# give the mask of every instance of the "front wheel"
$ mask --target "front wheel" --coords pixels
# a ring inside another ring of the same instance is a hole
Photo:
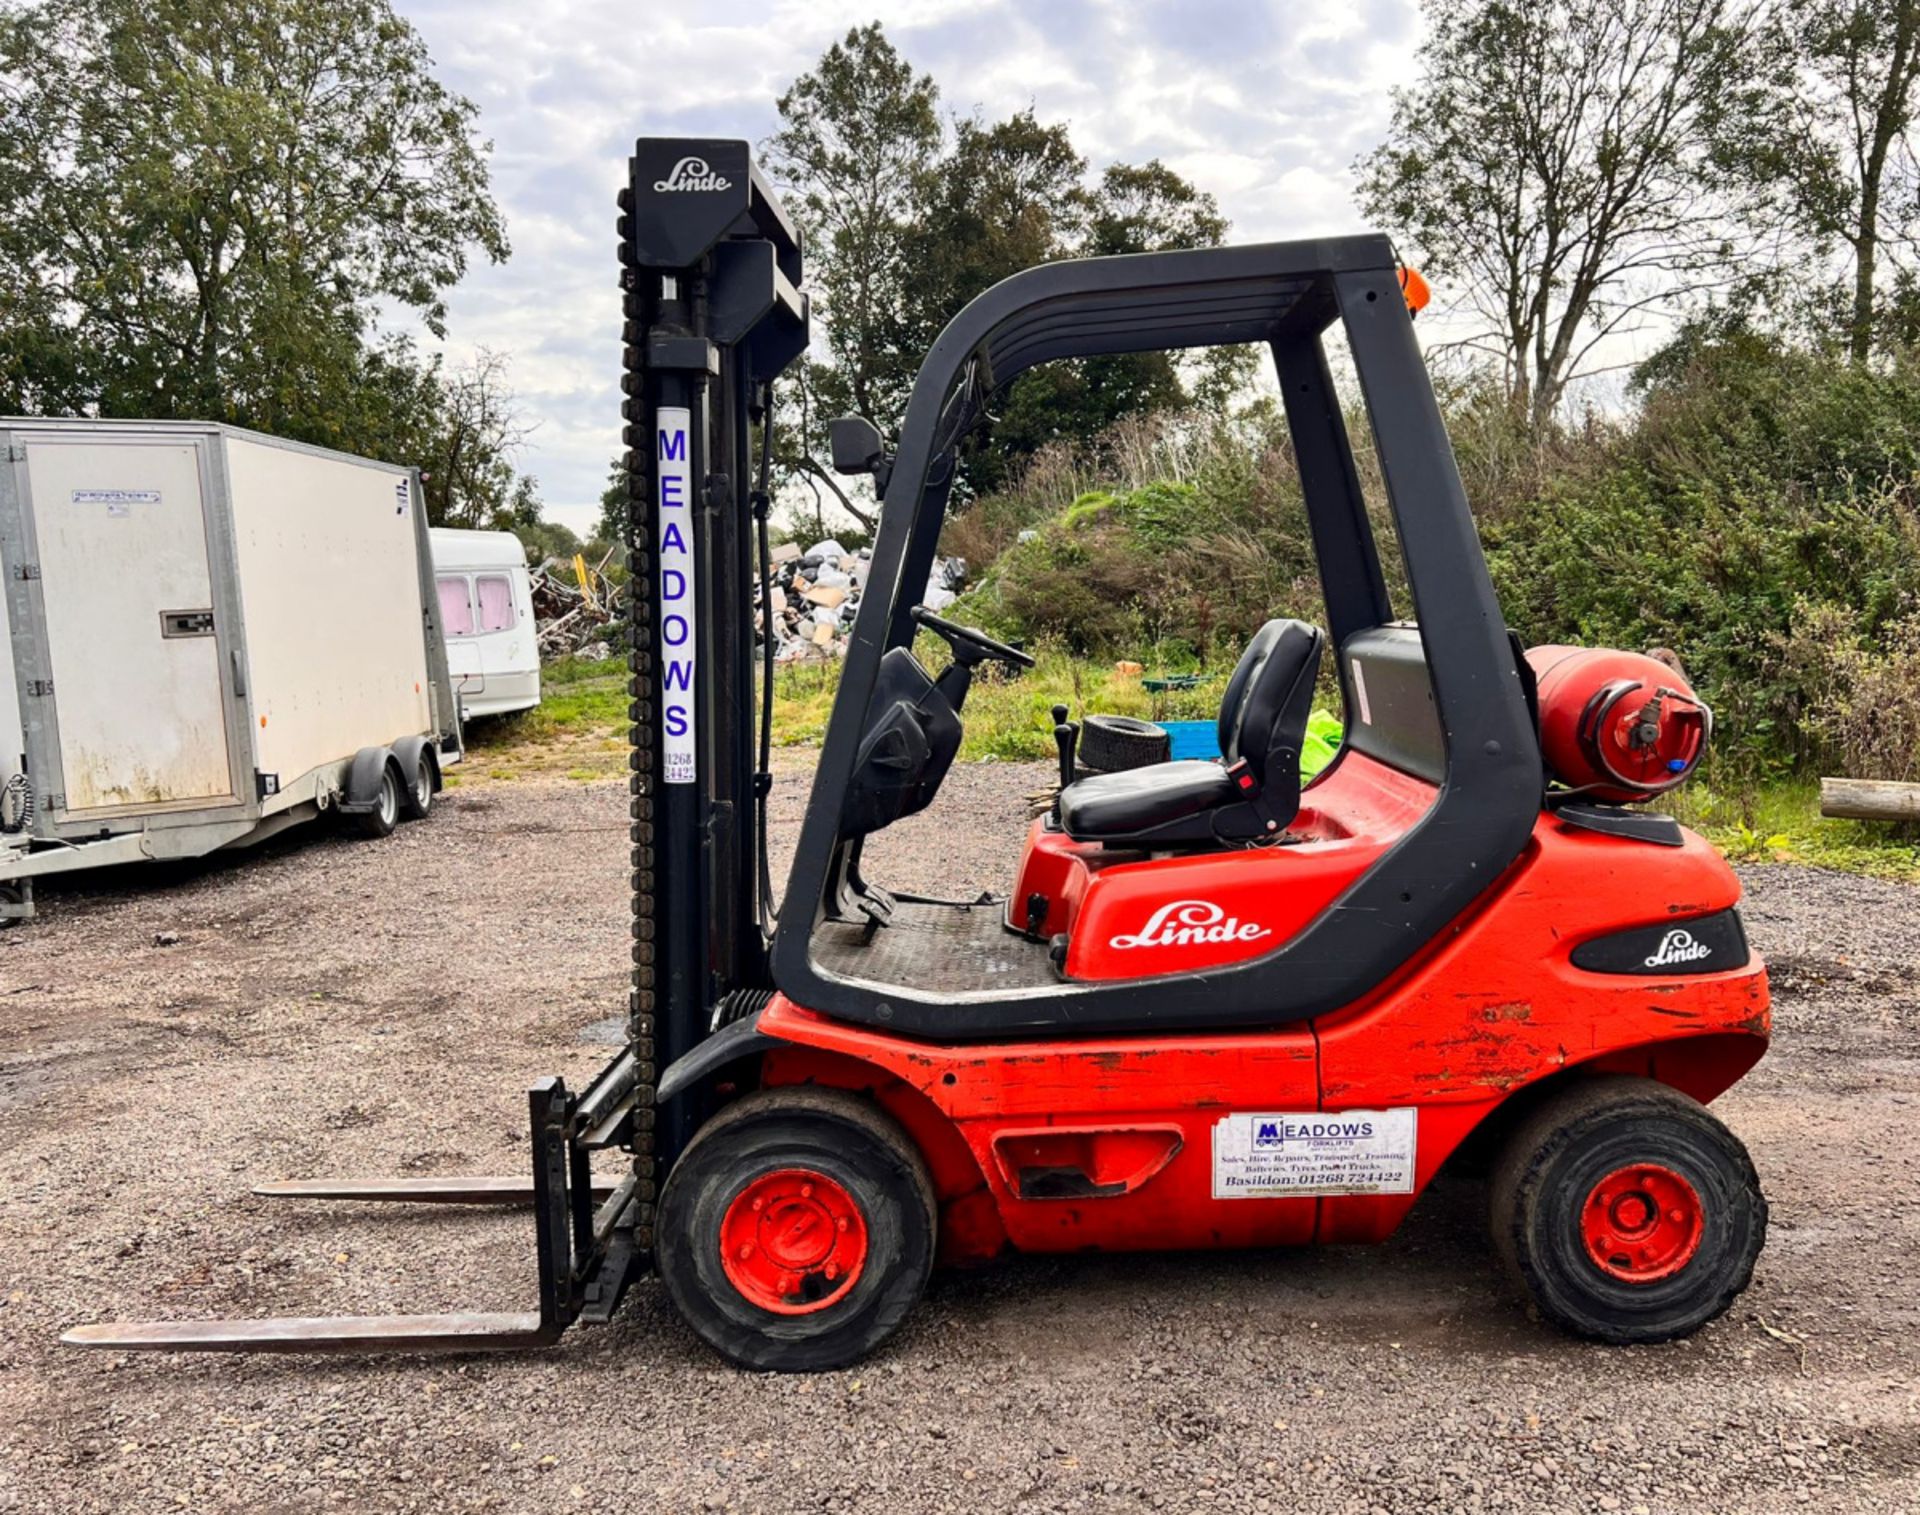
[[[821,1371],[843,1367],[874,1349],[897,1329],[923,1292],[934,1254],[937,1213],[931,1184],[918,1150],[896,1123],[870,1103],[837,1091],[793,1087],[749,1094],[721,1111],[700,1130],[674,1167],[662,1191],[656,1234],[657,1267],[678,1310],[703,1341],[736,1364],[766,1371]]]
[[[351,814],[351,824],[360,836],[372,839],[384,838],[393,831],[400,817],[402,801],[402,787],[396,764],[390,759],[382,765],[380,782],[372,809]]]
[[[1569,1332],[1615,1344],[1652,1343],[1687,1336],[1723,1313],[1747,1286],[1765,1237],[1768,1209],[1749,1155],[1740,1140],[1698,1102],[1650,1079],[1605,1076],[1570,1086],[1542,1104],[1510,1137],[1492,1177],[1491,1214],[1494,1245],[1544,1318]]]

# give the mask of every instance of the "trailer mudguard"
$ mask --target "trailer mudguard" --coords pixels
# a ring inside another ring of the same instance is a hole
[[[355,753],[349,772],[345,793],[335,802],[341,812],[350,814],[370,812],[377,806],[383,767],[396,758],[395,750],[371,745]]]
[[[391,749],[393,758],[399,763],[403,779],[413,771],[423,755],[428,763],[433,790],[437,793],[444,788],[437,745],[432,739],[425,735],[416,734],[403,737],[396,741]],[[378,771],[376,767],[372,772],[377,785]]]

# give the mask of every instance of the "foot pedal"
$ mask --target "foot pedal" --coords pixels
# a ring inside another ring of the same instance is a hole
[[[897,908],[897,901],[885,890],[873,885],[869,885],[855,900],[856,909],[866,917],[862,940],[869,943],[881,928],[890,925]]]

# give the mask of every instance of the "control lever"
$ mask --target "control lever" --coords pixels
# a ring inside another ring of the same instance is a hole
[[[1076,756],[1078,725],[1068,721],[1069,707],[1064,704],[1055,704],[1051,710],[1054,721],[1054,733],[1059,759],[1060,787],[1063,789],[1075,781]]]

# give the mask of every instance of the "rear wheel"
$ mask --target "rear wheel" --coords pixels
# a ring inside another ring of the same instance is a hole
[[[933,1260],[937,1213],[930,1181],[918,1151],[897,1124],[871,1104],[837,1091],[795,1088],[752,1093],[724,1109],[703,1127],[675,1165],[662,1192],[656,1237],[658,1269],[679,1311],[702,1340],[738,1365],[778,1371],[820,1371],[846,1366],[892,1335],[921,1295]]]
[[[353,813],[351,818],[353,826],[361,836],[375,839],[387,836],[394,830],[400,816],[402,801],[402,785],[397,765],[390,759],[382,765],[381,778],[373,807],[369,810]]]
[[[1749,1156],[1741,1141],[1698,1102],[1650,1079],[1606,1077],[1575,1084],[1548,1100],[1513,1132],[1492,1177],[1491,1203],[1494,1244],[1543,1317],[1569,1332],[1613,1343],[1647,1343],[1687,1336],[1725,1311],[1747,1285],[1765,1236],[1768,1209]]]

